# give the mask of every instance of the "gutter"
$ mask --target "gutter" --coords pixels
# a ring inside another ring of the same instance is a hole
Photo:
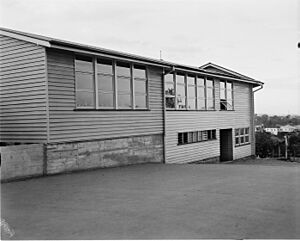
[[[260,82],[259,86],[260,87],[255,90],[253,90],[253,93],[258,91],[262,89],[263,89],[263,84],[261,83]]]

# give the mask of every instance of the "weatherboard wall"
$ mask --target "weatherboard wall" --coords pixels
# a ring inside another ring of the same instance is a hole
[[[149,110],[130,110],[126,111],[110,110],[112,111],[104,110],[105,111],[97,110],[92,111],[75,110],[75,86],[74,53],[64,51],[48,49],[47,52],[47,60],[49,107],[49,143],[67,142],[117,138],[131,136],[163,134],[163,90],[161,77],[162,69],[153,67],[149,67],[148,77],[149,85]]]
[[[46,82],[45,49],[41,46],[2,35],[0,35],[0,142],[39,143],[43,143],[47,141]]]
[[[251,115],[252,111],[251,107],[252,99],[252,86],[244,83],[234,82],[234,111],[219,111],[219,81],[215,81],[216,111],[166,111],[166,163],[182,163],[197,162],[205,159],[214,158],[220,156],[220,140],[219,133],[220,129],[228,129],[232,128],[233,133],[232,134],[233,142],[234,144],[234,128],[239,128],[250,127],[250,134],[252,130]],[[196,143],[182,145],[178,145],[178,132],[185,132],[194,131],[209,130],[212,129],[216,129],[217,139],[213,140]],[[253,136],[250,136],[251,144],[237,147],[233,144],[233,159],[237,159],[252,155],[253,147]]]

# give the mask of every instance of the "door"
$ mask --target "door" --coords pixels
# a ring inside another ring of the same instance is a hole
[[[224,162],[233,160],[233,148],[232,133],[232,129],[220,129],[220,162]]]

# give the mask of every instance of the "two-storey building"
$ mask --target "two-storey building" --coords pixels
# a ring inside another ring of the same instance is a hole
[[[182,163],[216,161],[226,161],[254,155],[255,147],[253,118],[254,112],[254,87],[263,87],[261,82],[211,63],[198,67],[189,66],[105,49],[2,28],[0,32],[1,55],[0,60],[0,141],[2,145],[21,144],[42,144],[44,148],[43,174],[91,168],[150,162]]]

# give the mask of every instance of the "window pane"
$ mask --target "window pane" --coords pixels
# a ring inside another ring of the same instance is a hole
[[[185,97],[186,96],[185,91],[185,85],[177,85],[177,96],[180,97]]]
[[[198,136],[198,142],[202,141],[202,132],[200,131],[197,132]]]
[[[195,77],[191,76],[188,76],[187,79],[187,84],[190,85],[195,85]]]
[[[94,79],[92,74],[86,73],[76,72],[76,78],[75,76],[76,82],[76,89],[88,89],[93,90],[94,88]]]
[[[183,133],[178,133],[178,144],[183,144]]]
[[[146,96],[142,95],[136,95],[135,98],[135,102],[136,108],[146,108]]]
[[[213,80],[207,79],[206,82],[206,86],[209,87],[213,87]]]
[[[186,101],[185,97],[177,97],[177,108],[180,109],[185,109],[186,107]]]
[[[118,77],[119,76],[125,76],[129,77],[131,76],[130,71],[130,65],[126,63],[117,63],[116,69]]]
[[[249,136],[245,136],[245,143],[248,143],[249,141]]]
[[[227,110],[233,110],[233,105],[232,100],[228,99],[227,102]]]
[[[131,96],[129,95],[124,95],[119,94],[118,97],[118,106],[121,107],[126,108],[130,108],[131,106]]]
[[[193,142],[197,142],[197,132],[193,132]]]
[[[98,73],[98,89],[102,90],[106,90],[111,91],[113,90],[113,78],[112,76],[104,75],[99,75]]]
[[[179,75],[177,74],[176,76],[177,84],[185,84],[184,78],[185,80],[184,76],[185,77],[184,75]]]
[[[199,88],[198,86],[197,91],[197,97],[200,98],[205,98],[205,88],[204,87],[200,88],[202,87]]]
[[[192,143],[193,141],[193,132],[188,132],[188,143]]]
[[[112,74],[113,72],[112,62],[113,61],[109,60],[98,59],[97,62],[97,69],[98,73],[103,73]]]
[[[239,137],[236,137],[235,140],[235,144],[238,145],[239,143]]]
[[[173,83],[174,82],[173,75],[173,74],[169,74],[165,75],[164,79],[165,77],[165,82],[169,82]]]
[[[225,93],[225,89],[220,89],[220,99],[221,99],[225,100],[226,99],[225,95],[226,97]]]
[[[188,109],[192,109],[192,110],[196,109],[196,103],[195,99],[189,99],[188,102]]]
[[[140,81],[136,80],[135,81],[135,92],[138,93],[142,93],[146,94],[146,81],[138,80]]]
[[[203,77],[199,77],[198,75],[197,80],[197,86],[204,86],[204,78]]]
[[[227,82],[226,86],[227,90],[232,90],[232,83],[231,82]]]
[[[244,142],[244,136],[241,136],[240,139],[240,144],[243,144]]]
[[[203,141],[208,140],[208,138],[207,131],[202,131],[202,139]]]
[[[135,65],[133,70],[134,78],[141,78],[146,79],[146,68],[142,66],[137,66]]]
[[[209,88],[207,88],[207,98],[213,98],[213,89]]]
[[[225,89],[225,82],[221,81],[220,82],[220,89]]]
[[[249,128],[245,128],[245,134],[249,134]]]
[[[76,71],[79,71],[93,73],[93,67],[92,58],[90,57],[81,56],[77,56],[75,60],[75,67]]]
[[[100,92],[98,96],[99,102],[99,106],[102,107],[113,107],[113,93],[104,93]]]
[[[188,133],[186,132],[187,133],[183,133],[183,141],[185,144],[188,143]]]
[[[205,109],[205,99],[197,99],[198,105],[198,109],[203,110]]]
[[[81,91],[77,91],[76,94],[76,106],[79,107],[94,107],[95,105],[95,101],[94,94],[93,92]]]
[[[174,84],[172,83],[165,83],[165,94],[168,95],[175,95]]]
[[[239,129],[235,129],[235,136],[239,136]]]
[[[166,108],[175,108],[175,97],[166,97]]]
[[[215,139],[216,139],[216,130],[213,130],[212,133],[212,138]]]
[[[118,91],[125,92],[131,92],[130,81],[130,79],[128,78],[120,78],[116,79],[118,80]]]
[[[240,131],[240,135],[244,135],[244,128],[241,128]]]
[[[190,98],[194,97],[193,98],[195,97],[195,93],[196,89],[195,86],[188,86],[188,97]]]
[[[210,109],[214,109],[214,100],[212,99],[207,99],[207,108]]]
[[[232,99],[232,91],[231,90],[227,90],[227,99]]]

